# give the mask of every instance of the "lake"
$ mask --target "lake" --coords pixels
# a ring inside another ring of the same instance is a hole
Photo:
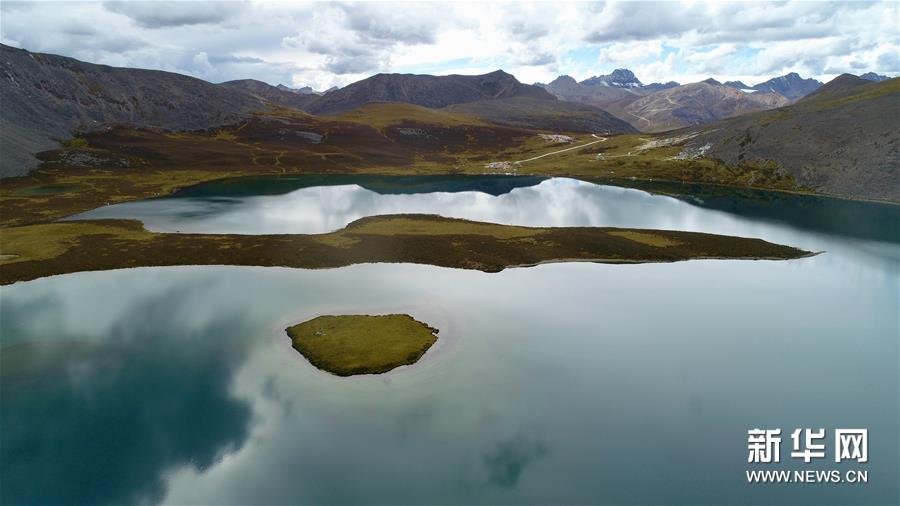
[[[79,215],[83,218],[137,218],[159,231],[253,233],[319,233],[372,214],[418,212],[520,225],[641,227],[698,231],[754,237],[824,253],[795,261],[700,261],[645,265],[553,264],[488,273],[405,264],[366,264],[330,270],[236,267],[147,268],[57,276],[0,288],[0,394],[0,503],[333,504],[535,504],[897,504],[900,442],[900,207],[768,192],[658,185],[647,191],[560,178],[335,176],[233,179],[186,189],[172,197],[109,206]],[[320,314],[405,312],[440,329],[438,341],[418,363],[381,375],[340,378],[317,370],[292,348],[283,328]],[[826,458],[809,464],[788,457],[794,428],[869,428],[869,463],[833,463],[831,440]],[[867,469],[868,484],[748,485],[747,469]],[[783,429],[781,464],[747,464],[747,429]]]

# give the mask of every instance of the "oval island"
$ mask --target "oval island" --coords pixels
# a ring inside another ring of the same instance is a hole
[[[414,364],[436,342],[438,330],[405,314],[383,315],[323,315],[285,329],[292,342],[293,347],[318,368],[339,376],[383,373],[403,365]]]

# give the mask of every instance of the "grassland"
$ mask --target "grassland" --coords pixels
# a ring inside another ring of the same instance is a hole
[[[900,93],[900,80],[892,79],[877,85],[869,86],[861,93],[835,98],[831,98],[831,94],[824,94],[820,99],[813,102],[813,107],[820,110],[830,109],[846,105],[877,98]]]
[[[436,341],[438,330],[405,314],[384,315],[325,315],[287,328],[286,332],[291,339],[293,347],[318,368],[339,376],[383,373],[404,365],[415,364]]]
[[[525,266],[557,261],[582,261],[612,263],[668,262],[708,258],[751,259],[791,259],[806,256],[809,252],[756,239],[677,231],[571,227],[559,228],[516,227],[426,215],[388,215],[360,219],[334,233],[308,235],[251,235],[154,233],[145,230],[139,222],[127,220],[107,220],[36,224],[3,229],[0,244],[0,285],[66,273],[146,266],[202,265],[278,266],[304,268],[334,268],[358,263],[387,262],[414,263],[495,272],[514,266]]]
[[[687,139],[675,134],[658,136],[648,135],[622,135],[609,137],[606,141],[590,145],[582,149],[573,150],[514,165],[518,174],[558,176],[564,176],[588,179],[694,182],[750,188],[761,188],[791,191],[803,190],[791,177],[782,173],[773,165],[747,163],[735,169],[709,159],[694,158],[684,153],[682,145]],[[530,139],[523,145],[505,151],[498,157],[515,161],[546,152],[559,150],[560,146],[549,148],[541,146],[542,140]],[[588,143],[596,139],[584,135],[576,137],[572,145]]]
[[[392,126],[416,123],[420,125],[457,126],[461,127],[470,126],[488,127],[490,124],[472,115],[422,107],[413,104],[391,103],[372,103],[363,107],[350,111],[338,116],[339,120],[348,121],[373,127],[381,131]]]

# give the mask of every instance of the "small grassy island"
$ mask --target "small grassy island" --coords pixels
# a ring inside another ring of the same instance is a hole
[[[318,368],[339,376],[383,373],[403,365],[414,364],[436,342],[438,330],[405,314],[384,315],[324,315],[287,328],[286,332],[291,339],[293,347]]]

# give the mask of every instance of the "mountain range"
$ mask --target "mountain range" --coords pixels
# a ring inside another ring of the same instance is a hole
[[[237,121],[254,113],[285,107],[321,115],[341,114],[370,103],[395,102],[438,108],[466,103],[476,104],[466,112],[497,124],[559,129],[576,132],[628,133],[636,131],[631,125],[598,108],[587,105],[564,103],[540,87],[521,83],[512,75],[499,71],[477,76],[441,76],[398,74],[379,74],[325,94],[297,92],[250,79],[214,84],[195,78],[163,71],[111,67],[83,62],[68,57],[30,52],[0,44],[0,61],[5,77],[0,82],[0,119],[3,125],[0,165],[0,176],[22,175],[37,165],[36,153],[54,148],[80,130],[91,130],[118,123],[175,130],[209,129]]]
[[[370,103],[390,102],[411,104],[431,108],[447,108],[456,112],[464,112],[494,123],[505,125],[557,129],[575,132],[592,132],[623,133],[636,131],[631,125],[599,108],[584,104],[562,102],[539,86],[524,84],[508,73],[499,70],[487,74],[470,76],[466,75],[439,76],[404,74],[378,74],[329,93],[310,102],[302,109],[313,114],[332,115],[344,113]]]
[[[279,124],[288,120],[300,129],[296,136],[311,147],[330,135],[324,154],[336,144],[385,158],[402,143],[406,160],[419,155],[436,161],[441,156],[427,149],[444,149],[452,142],[457,150],[476,132],[502,137],[504,146],[532,132],[615,134],[650,133],[686,128],[687,150],[731,167],[773,164],[805,187],[828,193],[899,200],[897,179],[898,155],[897,101],[899,80],[871,73],[859,77],[844,75],[825,85],[792,73],[748,87],[743,82],[656,83],[645,85],[626,68],[578,82],[565,75],[546,85],[529,85],[500,70],[482,75],[447,75],[379,74],[341,88],[319,93],[308,87],[297,89],[246,79],[215,84],[170,72],[112,67],[0,45],[0,93],[2,130],[0,177],[25,174],[39,163],[34,154],[55,149],[74,136],[122,125],[160,131],[240,131],[238,125],[253,121],[254,128],[240,133],[244,147],[265,144],[274,152],[287,138]],[[438,139],[420,127],[425,125],[442,136]],[[367,140],[373,146],[361,146],[351,139]],[[381,124],[402,125],[385,132]]]
[[[781,94],[769,92],[747,93],[709,79],[705,81],[683,85],[655,92],[626,103],[621,102],[609,105],[608,110],[645,132],[659,132],[694,125],[700,125],[745,113],[771,109],[787,105],[790,101]]]
[[[555,98],[540,87],[521,83],[512,75],[499,70],[483,75],[456,75],[442,76],[403,74],[377,74],[334,91],[315,100],[306,107],[307,111],[314,114],[334,115],[346,112],[371,102],[392,102],[409,103],[431,108],[440,108],[460,103],[491,99],[498,99],[525,96],[548,100]]]
[[[295,88],[289,87],[283,84],[279,84],[275,87],[282,91],[287,91],[289,92],[307,95],[311,94],[318,95],[322,95],[331,91],[338,89],[338,87],[332,87],[327,90],[323,91],[318,91],[309,86],[304,86],[299,88]]]
[[[804,79],[794,72],[750,87],[740,81],[731,81],[723,84],[711,78],[701,82],[682,85],[674,81],[645,85],[628,69],[617,69],[610,74],[592,77],[579,82],[569,76],[561,76],[544,87],[560,99],[597,106],[630,123],[642,131],[655,132],[710,122],[740,114],[780,107],[816,89],[821,83],[813,79]]]
[[[229,81],[220,84],[217,86],[229,88],[249,94],[265,102],[281,106],[302,109],[319,97],[320,93],[310,92],[303,92],[299,90],[295,90],[285,87],[272,86],[264,82],[252,79],[237,80]]]
[[[628,69],[616,69],[610,74],[591,77],[580,82],[567,75],[560,76],[549,84],[535,83],[561,99],[603,107],[622,102],[626,102],[636,99],[653,92],[678,87],[679,83],[675,82],[644,84]]]

